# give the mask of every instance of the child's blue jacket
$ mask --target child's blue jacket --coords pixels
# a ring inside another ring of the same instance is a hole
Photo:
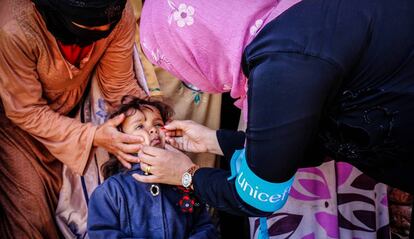
[[[139,164],[135,164],[130,172],[120,173],[109,178],[93,192],[89,202],[88,233],[90,238],[166,238],[176,239],[183,238],[217,238],[217,233],[215,227],[212,223],[205,207],[200,206],[192,213],[183,213],[179,207],[178,203],[182,195],[176,187],[165,185],[159,185],[160,191],[159,195],[153,196],[150,191],[151,184],[140,183],[131,176],[134,173],[144,174],[140,169]]]

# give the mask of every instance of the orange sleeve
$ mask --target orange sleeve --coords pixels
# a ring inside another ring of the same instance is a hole
[[[124,16],[118,24],[115,34],[116,34],[97,66],[96,71],[96,75],[100,89],[105,100],[109,103],[111,107],[115,107],[120,104],[120,99],[125,95],[133,95],[142,98],[147,98],[146,94],[139,85],[134,73],[133,64],[133,50],[135,34],[135,18],[131,7],[128,2],[124,11]]]
[[[76,120],[62,115],[54,111],[49,107],[47,102],[42,96],[42,88],[36,68],[36,58],[37,50],[32,47],[35,44],[29,44],[23,32],[19,31],[17,26],[7,26],[0,29],[0,95],[4,108],[7,117],[19,127],[29,133],[44,145],[55,157],[66,165],[73,171],[79,174],[82,174],[87,163],[92,145],[96,127],[89,123],[84,124]]]

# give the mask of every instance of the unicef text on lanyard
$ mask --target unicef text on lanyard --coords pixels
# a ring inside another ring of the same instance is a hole
[[[279,183],[275,183],[269,182],[255,175],[248,166],[245,155],[245,149],[237,150],[233,155],[231,161],[231,176],[227,179],[231,180],[235,178],[235,185],[237,193],[244,202],[253,207],[262,211],[269,212],[274,212],[283,207],[287,200],[290,189],[294,179],[294,177],[285,182]],[[264,239],[268,238],[266,218],[260,218],[260,229],[259,238]]]

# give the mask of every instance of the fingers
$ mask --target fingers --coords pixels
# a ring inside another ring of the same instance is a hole
[[[164,126],[165,131],[165,135],[171,137],[179,137],[183,136],[183,130],[187,128],[186,124],[188,124],[187,121],[177,120],[175,120],[171,122]]]
[[[141,160],[140,167],[143,172],[145,172],[147,168],[149,165],[150,164],[145,163],[142,161]]]
[[[158,177],[154,175],[148,175],[148,176],[137,174],[132,174],[133,177],[138,181],[145,183],[162,183]]]
[[[182,152],[180,151],[174,147],[170,145],[166,144],[165,147],[165,149],[169,151],[175,152],[179,153],[177,152]]]
[[[165,152],[165,149],[157,148],[158,147],[147,146],[143,146],[141,150],[141,152],[145,153],[145,154],[158,157],[162,156]]]
[[[119,126],[124,120],[125,119],[125,115],[123,114],[121,114],[119,115],[114,118],[108,120],[107,123],[107,124],[111,125],[115,127]]]
[[[150,165],[142,162],[141,161],[140,166],[141,170],[145,173],[146,173],[152,174],[153,172],[153,168],[154,170],[153,166]]]
[[[176,130],[169,130],[165,132],[166,135],[170,137],[182,137],[183,135],[183,131],[178,129]]]
[[[184,151],[186,150],[183,147],[183,142],[182,137],[173,138],[171,137],[166,137],[166,143],[171,146],[179,150]]]
[[[182,122],[184,121],[178,120],[174,120],[170,122],[164,126],[165,129],[170,130],[182,129],[183,124]]]
[[[120,133],[119,137],[121,141],[121,142],[131,144],[141,144],[145,142],[145,138],[141,136],[133,135],[122,133]]]
[[[119,155],[117,155],[117,158],[122,165],[126,168],[131,169],[131,164],[129,163]]]
[[[120,161],[122,160],[129,164],[130,163],[139,163],[140,161],[139,157],[133,156],[133,155],[121,152],[119,152],[117,153],[117,157]],[[129,166],[128,168],[130,168]]]
[[[168,135],[165,139],[166,143],[173,146],[174,147],[178,148],[179,146],[178,142],[174,139],[176,138],[168,137]]]
[[[143,145],[150,145],[150,137],[149,133],[144,133],[141,135],[144,140]]]
[[[177,134],[180,134],[180,131],[185,130],[183,131],[187,130],[190,125],[195,123],[193,121],[185,120],[186,121],[178,120],[174,120],[163,127],[169,131],[176,131]],[[182,135],[182,132],[181,133]]]
[[[146,154],[141,151],[138,155],[138,157],[141,163],[143,163],[151,165],[155,165],[159,163],[162,159],[155,157],[151,155]]]
[[[167,150],[149,146],[143,146],[142,150],[138,153],[138,157],[140,161],[153,166],[160,165],[166,162],[171,158],[171,154],[175,154],[173,153],[176,152],[182,153],[181,151],[175,150],[174,152],[170,152],[173,150],[167,151]],[[171,145],[170,148],[172,148]]]
[[[123,152],[126,153],[138,153],[139,151],[142,147],[142,145],[134,144],[125,144],[121,143],[119,144],[118,145],[118,149]]]

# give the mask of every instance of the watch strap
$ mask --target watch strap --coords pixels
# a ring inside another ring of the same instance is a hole
[[[187,172],[192,176],[194,176],[195,172],[200,168],[198,165],[193,165],[193,166],[189,168],[186,172]]]

